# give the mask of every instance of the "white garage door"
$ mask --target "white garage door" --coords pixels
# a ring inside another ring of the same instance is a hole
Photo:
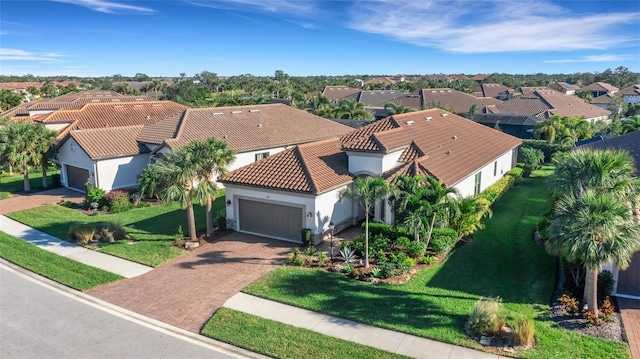
[[[301,233],[303,221],[302,214],[302,208],[248,200],[239,199],[239,230],[246,232],[253,233],[275,238],[301,242]]]

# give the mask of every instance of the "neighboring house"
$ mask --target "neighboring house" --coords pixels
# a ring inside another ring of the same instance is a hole
[[[420,92],[416,91],[417,92],[406,93],[389,101],[390,102],[403,107],[412,109],[419,110],[423,109],[422,96],[421,98]]]
[[[591,92],[594,98],[606,94],[613,95],[620,90],[616,87],[604,82],[598,82],[585,86],[580,90],[585,91]]]
[[[514,90],[504,85],[497,83],[485,83],[477,85],[474,89],[474,95],[479,98],[484,97],[489,97],[496,98],[500,100],[505,100],[509,99],[511,94],[514,93]]]
[[[448,88],[432,88],[430,89],[423,89],[421,92],[424,105],[427,108],[442,106],[452,109],[457,114],[463,116],[467,116],[473,103],[477,105],[476,113],[480,113],[486,106],[494,106],[500,104],[500,100],[491,97],[485,98],[478,98],[462,92]]]
[[[613,264],[603,266],[603,268],[612,272],[615,280],[614,288],[614,292],[617,296],[630,297],[640,299],[640,250],[633,255],[629,268],[625,270],[621,270]],[[640,131],[636,131],[631,133],[600,141],[587,144],[581,147],[593,149],[614,149],[627,151],[634,158],[636,167],[636,176],[640,176]],[[640,221],[640,214],[636,218]]]
[[[566,95],[554,90],[536,91],[502,102],[498,105],[485,108],[484,113],[493,113],[534,116],[545,119],[555,115],[566,117],[580,117],[592,122],[607,120],[610,112],[597,106],[587,103],[582,99],[576,96],[570,95]]]
[[[337,105],[343,99],[356,100],[361,90],[345,86],[325,86],[321,94],[326,97],[330,100],[332,104]]]
[[[554,82],[546,86],[548,87],[568,95],[573,95],[578,90],[580,90],[580,87],[576,85],[570,84],[566,82]]]
[[[107,127],[69,131],[69,137],[60,145],[59,158],[62,170],[62,184],[73,189],[83,190],[86,180],[107,191],[119,188],[137,187],[136,178],[150,162],[156,161],[169,151],[178,149],[194,140],[203,140],[213,137],[226,141],[230,149],[236,152],[235,162],[229,166],[231,170],[265,158],[298,144],[336,137],[351,132],[351,128],[297,109],[282,104],[190,109],[180,105],[162,116],[141,112],[142,116],[135,117],[138,104],[132,105],[128,115],[113,117],[110,111],[103,112],[93,111],[95,115],[94,121],[109,119],[113,125]],[[125,118],[131,122],[124,124]]]
[[[636,84],[638,85],[633,85],[619,91],[618,95],[624,96],[623,97],[626,103],[630,104],[634,104],[640,102],[640,84]]]
[[[608,108],[611,101],[614,96],[608,94],[604,94],[595,98],[591,101],[591,105],[592,104],[599,107],[603,109],[607,109]]]
[[[542,119],[532,115],[497,114],[493,113],[479,113],[474,116],[473,120],[476,122],[492,128],[496,129],[513,136],[524,139],[529,139],[533,138],[534,128],[536,123]]]
[[[133,136],[134,130],[136,135],[142,130],[141,126],[184,111],[188,108],[172,101],[147,101],[138,103],[90,103],[78,110],[60,110],[47,115],[40,123],[49,128],[59,130],[58,162],[61,170],[61,183],[66,187],[80,191],[86,190],[84,184],[88,181],[106,190],[134,186],[136,177],[148,162],[148,149],[141,148],[136,152],[139,147]],[[134,169],[141,165],[140,170]]]
[[[386,104],[400,98],[404,98],[407,94],[399,90],[363,90],[359,93],[358,102],[363,103],[366,109],[372,112],[375,119],[380,119],[389,115],[388,111],[384,108]]]
[[[390,116],[338,138],[299,145],[260,161],[235,170],[220,180],[226,188],[228,227],[240,231],[300,243],[302,228],[310,228],[317,244],[327,232],[330,221],[336,224],[335,230],[339,231],[353,224],[365,215],[357,203],[346,198],[340,199],[339,194],[361,176],[381,176],[390,181],[400,174],[415,175],[419,174],[430,175],[442,180],[447,187],[455,187],[464,197],[477,194],[498,180],[516,164],[517,148],[521,143],[519,139],[439,109],[421,111]],[[393,210],[386,200],[381,200],[375,207],[374,220],[393,223]]]
[[[372,84],[393,85],[394,85],[401,81],[395,80],[397,79],[396,78],[392,76],[387,76],[383,77],[376,77],[371,79],[364,82],[363,85]],[[404,81],[404,77],[403,79],[402,81]]]

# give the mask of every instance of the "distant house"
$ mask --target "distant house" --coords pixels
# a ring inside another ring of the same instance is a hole
[[[384,108],[386,103],[395,101],[394,100],[407,97],[404,92],[397,90],[363,90],[359,93],[358,102],[363,103],[366,109],[372,111],[375,119],[380,119],[388,116],[388,111]]]
[[[620,90],[616,87],[604,82],[595,82],[584,87],[580,90],[591,92],[594,97],[595,98],[599,96],[607,94],[612,95]]]
[[[640,102],[640,84],[636,84],[628,87],[619,91],[618,95],[623,96],[624,99],[626,103],[630,104],[634,104]]]
[[[504,85],[497,83],[484,83],[477,85],[474,89],[474,96],[479,98],[484,97],[489,97],[496,98],[501,100],[505,100],[509,99],[511,94],[514,93],[514,90]]]
[[[625,297],[640,299],[640,250],[633,255],[630,265],[626,270],[622,270],[611,263],[602,268],[612,272],[615,280],[614,289],[615,295]],[[636,167],[636,176],[640,177],[640,130],[627,134],[587,144],[581,147],[602,150],[608,149],[623,150],[628,152],[633,157]],[[638,219],[640,222],[640,215],[638,215]]]
[[[304,228],[310,228],[317,244],[327,232],[330,221],[334,223],[337,232],[363,218],[364,214],[355,201],[339,198],[340,191],[350,186],[359,176],[381,176],[391,182],[398,174],[414,175],[421,174],[433,176],[443,181],[446,186],[455,188],[464,196],[477,194],[498,180],[516,164],[517,148],[521,143],[519,139],[439,109],[421,111],[390,116],[342,136],[296,146],[259,161],[237,169],[220,180],[226,187],[228,229],[296,242],[301,242],[300,232]],[[376,203],[373,220],[393,223],[393,211],[386,199]]]
[[[573,95],[578,90],[580,90],[580,87],[576,85],[571,84],[564,82],[554,82],[546,86],[548,87],[568,95]]]
[[[473,119],[476,122],[492,128],[496,129],[513,136],[524,139],[528,139],[533,138],[535,124],[542,119],[532,115],[518,115],[510,114],[488,113],[476,113]]]
[[[477,105],[476,113],[482,112],[485,107],[499,105],[501,101],[492,97],[478,98],[468,94],[449,88],[431,88],[421,90],[424,106],[428,108],[440,106],[444,106],[451,109],[458,115],[465,116],[469,114],[470,109],[473,104]]]
[[[167,105],[166,113],[160,115],[161,109],[151,102],[151,109],[156,109],[158,113],[151,113],[135,107],[143,104],[117,105],[122,107],[114,110],[104,106],[91,111],[92,117],[84,123],[98,123],[105,119],[111,119],[111,126],[75,129],[68,132],[68,138],[59,145],[59,160],[61,164],[63,185],[76,190],[84,191],[84,184],[88,181],[105,190],[137,186],[137,177],[148,164],[161,158],[169,151],[176,150],[194,140],[203,140],[213,137],[226,141],[230,149],[236,151],[236,158],[230,169],[234,169],[268,157],[295,145],[343,135],[354,129],[282,104],[190,109],[178,104]],[[124,116],[114,117],[112,113],[119,113]],[[132,123],[137,118],[141,123]]]
[[[325,86],[321,94],[326,97],[330,100],[332,104],[336,105],[343,99],[356,100],[361,90],[356,89],[346,86]]]
[[[608,108],[611,101],[614,96],[608,94],[604,94],[595,98],[591,101],[591,105],[592,104],[599,107],[603,109],[607,109]]]
[[[556,115],[564,117],[581,117],[591,122],[607,120],[610,112],[597,106],[587,103],[579,97],[571,95],[566,95],[554,90],[536,91],[502,102],[495,106],[485,108],[484,113],[520,115],[534,116],[543,119]]]

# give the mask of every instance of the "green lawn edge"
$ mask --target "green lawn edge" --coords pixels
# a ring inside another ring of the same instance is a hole
[[[301,328],[222,307],[218,309],[212,318],[203,327],[201,334],[232,345],[275,358],[289,358],[293,359],[306,358],[324,359],[345,358],[408,358],[408,357],[371,347],[318,333],[307,329]]]
[[[93,267],[47,251],[25,241],[0,231],[0,257],[6,260],[30,271],[76,290],[83,291],[105,284],[113,282],[124,278],[122,276]]]

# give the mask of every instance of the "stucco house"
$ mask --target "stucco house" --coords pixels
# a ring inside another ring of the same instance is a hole
[[[640,84],[636,84],[623,89],[619,91],[618,95],[622,95],[626,103],[630,104],[634,104],[640,102]]]
[[[580,90],[591,92],[594,97],[595,98],[602,95],[607,94],[612,95],[618,92],[619,88],[604,82],[596,82],[585,86]]]
[[[168,107],[174,108],[161,115],[148,112],[141,113],[140,123],[123,123],[110,111],[95,113],[95,119],[108,119],[115,125],[101,128],[74,130],[68,132],[68,136],[59,147],[59,159],[62,169],[62,184],[70,188],[82,191],[87,180],[103,190],[137,187],[137,177],[148,164],[162,157],[165,152],[178,149],[194,140],[204,140],[212,136],[226,141],[230,149],[236,151],[236,161],[230,166],[231,170],[265,158],[295,145],[340,136],[354,129],[283,104],[191,109],[180,105]],[[136,111],[141,104],[131,105],[126,118],[130,121],[136,118]],[[122,106],[119,113],[124,115],[126,106]],[[160,109],[151,102],[150,109]]]
[[[613,293],[618,296],[640,299],[640,250],[633,255],[630,265],[626,270],[622,270],[613,264],[608,264],[602,268],[612,272],[615,281]],[[640,131],[636,131],[631,133],[587,144],[581,147],[593,149],[610,149],[625,150],[634,158],[636,166],[636,175],[640,177]],[[640,221],[640,214],[638,214],[638,221]]]
[[[353,224],[365,215],[357,203],[345,198],[339,199],[339,192],[350,185],[360,176],[381,176],[390,181],[400,173],[409,175],[428,174],[442,180],[446,186],[455,188],[464,196],[475,195],[497,181],[516,164],[517,150],[521,140],[439,109],[421,111],[390,116],[342,136],[293,147],[261,161],[237,169],[220,180],[226,186],[227,220],[228,227],[240,231],[300,243],[302,228],[310,228],[316,243],[322,240],[332,221],[337,232]],[[392,207],[381,200],[376,206],[374,220],[393,223]]]

